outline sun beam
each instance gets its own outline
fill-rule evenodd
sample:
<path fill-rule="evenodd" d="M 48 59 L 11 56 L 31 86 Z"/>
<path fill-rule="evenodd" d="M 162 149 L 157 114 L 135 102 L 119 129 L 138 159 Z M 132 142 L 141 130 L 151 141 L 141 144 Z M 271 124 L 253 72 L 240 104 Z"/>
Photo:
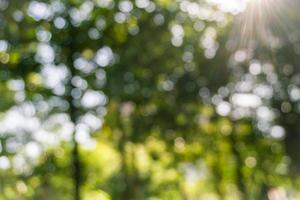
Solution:
<path fill-rule="evenodd" d="M 243 12 L 240 13 L 235 22 L 235 26 L 233 32 L 233 42 L 237 48 L 254 48 L 258 46 L 265 46 L 271 48 L 275 48 L 281 44 L 277 36 L 278 35 L 289 31 L 294 25 L 288 17 L 286 11 L 287 7 L 294 7 L 290 4 L 291 0 L 246 0 L 246 6 Z"/>

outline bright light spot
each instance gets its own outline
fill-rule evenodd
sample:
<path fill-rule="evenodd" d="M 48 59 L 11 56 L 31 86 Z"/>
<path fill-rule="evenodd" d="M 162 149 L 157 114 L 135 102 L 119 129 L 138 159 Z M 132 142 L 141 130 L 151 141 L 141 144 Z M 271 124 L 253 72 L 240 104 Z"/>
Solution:
<path fill-rule="evenodd" d="M 86 1 L 78 8 L 73 8 L 69 11 L 72 21 L 73 24 L 77 26 L 78 25 L 82 22 L 88 19 L 89 19 L 91 13 L 94 7 L 94 4 L 90 1 Z"/>
<path fill-rule="evenodd" d="M 40 123 L 38 119 L 35 117 L 31 115 L 33 115 L 35 111 L 32 105 L 27 104 L 23 104 L 18 107 L 14 107 L 7 111 L 6 115 L 0 121 L 0 134 L 7 133 L 12 134 L 18 132 L 20 136 L 25 131 L 30 132 L 34 131 L 39 127 Z"/>
<path fill-rule="evenodd" d="M 49 44 L 45 43 L 40 43 L 37 48 L 36 58 L 38 62 L 43 63 L 49 63 L 53 62 L 55 58 L 55 54 L 54 50 Z"/>
<path fill-rule="evenodd" d="M 231 99 L 233 103 L 234 104 L 241 107 L 246 107 L 255 108 L 261 105 L 262 103 L 261 98 L 256 95 L 248 93 L 237 93 L 233 95 Z"/>
<path fill-rule="evenodd" d="M 144 8 L 148 7 L 148 6 L 150 3 L 150 1 L 148 0 L 136 0 L 135 3 L 138 8 Z"/>
<path fill-rule="evenodd" d="M 78 124 L 76 127 L 76 133 L 75 137 L 76 141 L 85 147 L 85 148 L 90 149 L 94 147 L 95 147 L 95 141 L 91 138 L 90 133 L 89 135 L 90 129 L 84 124 Z"/>
<path fill-rule="evenodd" d="M 261 106 L 263 107 L 259 107 L 256 112 L 257 117 L 262 120 L 265 121 L 270 121 L 274 120 L 275 116 L 274 112 L 272 112 L 268 107 L 264 106 Z"/>
<path fill-rule="evenodd" d="M 161 84 L 162 89 L 166 91 L 171 91 L 174 87 L 174 83 L 170 80 L 166 80 L 167 81 L 163 81 Z"/>
<path fill-rule="evenodd" d="M 86 89 L 88 85 L 87 81 L 79 76 L 74 76 L 71 81 L 72 85 L 73 85 L 78 88 L 82 90 L 85 90 Z"/>
<path fill-rule="evenodd" d="M 292 101 L 299 101 L 300 99 L 300 89 L 295 86 L 292 86 L 290 90 L 289 89 L 289 94 Z"/>
<path fill-rule="evenodd" d="M 247 52 L 243 50 L 237 50 L 239 51 L 235 52 L 234 57 L 235 61 L 238 62 L 244 62 L 247 58 Z"/>
<path fill-rule="evenodd" d="M 22 11 L 17 10 L 17 11 L 14 12 L 13 15 L 14 20 L 18 22 L 22 21 L 24 17 L 24 15 Z"/>
<path fill-rule="evenodd" d="M 76 127 L 76 133 L 75 137 L 77 142 L 82 143 L 83 143 L 89 139 L 90 137 L 89 133 L 90 131 L 88 127 L 89 126 L 87 126 L 84 124 L 78 124 Z"/>
<path fill-rule="evenodd" d="M 281 188 L 274 188 L 269 191 L 268 192 L 268 199 L 271 200 L 291 200 L 295 198 L 290 198 L 290 195 L 285 189 Z"/>
<path fill-rule="evenodd" d="M 95 1 L 98 5 L 99 7 L 106 8 L 110 8 L 114 5 L 114 1 L 112 0 L 95 0 Z"/>
<path fill-rule="evenodd" d="M 48 120 L 44 121 L 43 125 L 43 129 L 48 132 L 51 133 L 60 133 L 55 136 L 56 141 L 54 141 L 52 142 L 57 143 L 61 140 L 68 141 L 71 139 L 74 128 L 74 126 L 72 122 L 70 120 L 68 115 L 61 113 L 56 113 L 58 114 L 54 114 L 49 117 Z M 38 136 L 40 136 L 43 141 L 44 138 L 40 135 Z M 49 142 L 51 141 L 46 141 Z"/>
<path fill-rule="evenodd" d="M 42 130 L 39 130 L 33 133 L 33 139 L 40 143 L 44 146 L 51 146 L 55 145 L 59 142 L 57 137 L 56 136 L 56 135 L 51 132 L 49 132 L 45 130 L 41 129 Z"/>
<path fill-rule="evenodd" d="M 66 67 L 64 66 L 63 66 L 45 65 L 42 69 L 42 74 L 43 80 L 46 86 L 50 88 L 54 88 L 58 86 L 59 85 L 61 85 L 66 78 L 68 74 L 68 71 Z"/>
<path fill-rule="evenodd" d="M 17 154 L 13 159 L 13 163 L 12 167 L 13 166 L 15 171 L 17 172 L 15 173 L 24 173 L 29 171 L 30 169 L 29 164 L 25 159 L 23 155 L 19 154 Z"/>
<path fill-rule="evenodd" d="M 74 62 L 74 67 L 79 70 L 87 74 L 93 71 L 96 67 L 94 63 L 93 62 L 89 62 L 89 61 L 81 57 L 77 58 Z"/>
<path fill-rule="evenodd" d="M 88 30 L 88 34 L 91 39 L 96 40 L 100 38 L 101 37 L 101 33 L 97 30 L 99 29 L 93 28 L 92 28 Z"/>
<path fill-rule="evenodd" d="M 66 20 L 65 19 L 61 17 L 57 17 L 54 21 L 54 24 L 57 29 L 61 29 L 65 27 L 66 23 Z"/>
<path fill-rule="evenodd" d="M 177 47 L 181 46 L 183 42 L 184 32 L 184 30 L 182 26 L 178 24 L 177 24 L 171 27 L 172 38 L 171 41 L 174 46 Z"/>
<path fill-rule="evenodd" d="M 26 144 L 25 149 L 25 154 L 30 158 L 35 159 L 39 157 L 42 152 L 42 150 L 40 146 L 35 142 L 28 142 L 30 143 Z"/>
<path fill-rule="evenodd" d="M 24 90 L 25 86 L 24 81 L 20 79 L 13 79 L 9 80 L 7 84 L 9 89 L 13 91 L 20 91 Z"/>
<path fill-rule="evenodd" d="M 84 107 L 90 108 L 101 105 L 102 106 L 106 104 L 107 102 L 107 97 L 102 93 L 104 92 L 98 92 L 90 90 L 83 95 L 81 102 Z"/>
<path fill-rule="evenodd" d="M 288 113 L 292 111 L 292 104 L 291 106 L 290 102 L 283 102 L 281 105 L 281 111 L 284 113 Z"/>
<path fill-rule="evenodd" d="M 118 9 L 119 7 L 119 10 L 125 13 L 129 13 L 133 8 L 133 6 L 131 2 L 127 0 L 119 2 Z"/>
<path fill-rule="evenodd" d="M 219 115 L 223 116 L 227 116 L 231 111 L 231 107 L 229 103 L 227 102 L 222 102 L 218 104 L 216 110 Z"/>
<path fill-rule="evenodd" d="M 50 32 L 45 30 L 40 30 L 38 31 L 37 31 L 36 35 L 38 40 L 41 42 L 49 42 L 51 38 L 51 36 L 52 36 Z"/>
<path fill-rule="evenodd" d="M 1 156 L 0 159 L 0 168 L 1 170 L 5 170 L 9 168 L 10 167 L 10 163 L 9 159 L 5 156 Z"/>
<path fill-rule="evenodd" d="M 261 85 L 255 85 L 254 89 L 253 90 L 254 94 L 258 95 L 259 97 L 269 99 L 273 97 L 273 88 L 271 86 L 267 85 L 259 84 Z"/>
<path fill-rule="evenodd" d="M 245 159 L 245 163 L 247 167 L 252 168 L 256 166 L 257 162 L 256 158 L 254 157 L 248 157 Z"/>
<path fill-rule="evenodd" d="M 45 3 L 36 1 L 31 1 L 28 8 L 28 14 L 37 21 L 48 18 L 52 15 L 50 7 Z"/>
<path fill-rule="evenodd" d="M 204 49 L 204 54 L 206 58 L 210 59 L 214 58 L 219 47 L 219 45 L 217 41 L 216 42 L 217 32 L 214 28 L 210 27 L 207 27 L 205 31 L 201 38 L 200 39 L 199 43 Z"/>
<path fill-rule="evenodd" d="M 102 125 L 103 124 L 103 120 L 96 116 L 90 113 L 85 114 L 83 117 L 82 117 L 80 121 L 85 124 L 88 125 L 91 130 L 95 130 L 99 129 Z"/>
<path fill-rule="evenodd" d="M 114 19 L 117 23 L 124 23 L 126 20 L 127 19 L 127 15 L 126 14 L 122 12 L 119 12 L 115 14 Z"/>
<path fill-rule="evenodd" d="M 163 15 L 161 14 L 156 14 L 153 19 L 154 23 L 159 26 L 163 24 L 165 21 L 165 19 Z"/>
<path fill-rule="evenodd" d="M 196 167 L 190 164 L 185 164 L 182 166 L 185 172 L 185 178 L 188 183 L 196 183 L 201 178 L 204 176 L 205 176 L 205 169 L 202 169 L 200 170 Z M 205 168 L 203 167 L 201 166 L 201 168 Z"/>
<path fill-rule="evenodd" d="M 210 3 L 217 5 L 221 11 L 228 12 L 236 14 L 237 13 L 244 11 L 246 9 L 247 3 L 248 0 L 206 0 Z"/>
<path fill-rule="evenodd" d="M 270 131 L 270 135 L 274 138 L 276 139 L 280 139 L 284 137 L 285 135 L 285 131 L 283 127 L 279 126 L 273 126 Z"/>
<path fill-rule="evenodd" d="M 257 75 L 261 73 L 262 71 L 262 66 L 257 62 L 253 62 L 255 63 L 250 64 L 249 69 L 250 73 L 254 75 Z"/>
<path fill-rule="evenodd" d="M 43 83 L 44 83 L 46 87 L 53 89 L 53 91 L 56 95 L 60 95 L 64 94 L 65 90 L 65 87 L 64 80 L 65 82 L 69 72 L 67 68 L 63 65 L 56 66 L 54 65 L 47 64 L 43 66 L 41 74 L 42 74 L 43 79 Z"/>
<path fill-rule="evenodd" d="M 96 25 L 97 29 L 102 30 L 104 30 L 106 26 L 106 22 L 104 18 L 100 17 L 96 20 Z"/>
<path fill-rule="evenodd" d="M 0 53 L 2 51 L 3 52 L 7 51 L 8 47 L 8 45 L 7 41 L 3 40 L 0 40 Z"/>
<path fill-rule="evenodd" d="M 171 29 L 171 31 L 174 36 L 176 36 L 180 37 L 184 35 L 184 31 L 182 27 L 183 26 L 176 24 L 178 25 L 174 25 Z"/>
<path fill-rule="evenodd" d="M 95 57 L 95 61 L 99 66 L 104 67 L 105 67 L 111 64 L 113 60 L 114 56 L 114 55 L 110 47 L 105 46 L 98 50 Z"/>

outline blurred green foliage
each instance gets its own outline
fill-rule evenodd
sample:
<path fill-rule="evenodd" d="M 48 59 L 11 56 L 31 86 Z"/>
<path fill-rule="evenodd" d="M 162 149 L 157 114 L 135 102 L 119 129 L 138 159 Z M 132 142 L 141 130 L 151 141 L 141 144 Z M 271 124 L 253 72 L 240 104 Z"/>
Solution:
<path fill-rule="evenodd" d="M 0 0 L 0 168 L 0 200 L 47 199 L 120 200 L 211 199 L 240 200 L 298 198 L 300 157 L 298 153 L 300 84 L 299 73 L 299 32 L 296 25 L 289 27 L 289 34 L 274 30 L 279 27 L 272 24 L 271 15 L 267 17 L 269 42 L 261 43 L 265 30 L 251 27 L 247 31 L 255 33 L 251 41 L 242 41 L 243 34 L 239 37 L 232 31 L 243 27 L 236 22 L 247 16 L 248 10 L 241 5 L 231 11 L 211 1 L 167 0 L 139 0 L 133 1 L 121 0 L 91 0 L 87 1 L 71 0 L 33 1 Z M 295 10 L 288 1 L 280 10 L 282 23 L 289 20 L 298 23 Z M 235 47 L 243 43 L 248 45 Z"/>

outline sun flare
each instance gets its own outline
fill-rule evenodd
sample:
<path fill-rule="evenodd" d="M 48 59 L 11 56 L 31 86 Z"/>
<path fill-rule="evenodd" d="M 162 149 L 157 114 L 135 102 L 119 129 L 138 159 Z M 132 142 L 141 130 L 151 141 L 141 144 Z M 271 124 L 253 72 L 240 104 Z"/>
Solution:
<path fill-rule="evenodd" d="M 290 0 L 244 0 L 246 1 L 240 0 L 245 3 L 244 9 L 239 15 L 236 19 L 234 33 L 233 37 L 237 46 L 240 47 L 254 48 L 258 45 L 266 46 L 272 48 L 276 48 L 276 46 L 280 45 L 278 39 L 277 41 L 276 35 L 281 34 L 284 32 L 288 32 L 293 26 L 292 22 L 287 17 L 284 13 L 285 8 L 291 6 Z"/>

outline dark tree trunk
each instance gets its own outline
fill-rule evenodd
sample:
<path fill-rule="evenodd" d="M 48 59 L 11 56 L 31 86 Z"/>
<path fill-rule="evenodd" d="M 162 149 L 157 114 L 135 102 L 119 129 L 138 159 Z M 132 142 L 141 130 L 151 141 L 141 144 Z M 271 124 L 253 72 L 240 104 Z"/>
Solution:
<path fill-rule="evenodd" d="M 69 102 L 69 108 L 68 113 L 73 124 L 76 126 L 77 114 L 76 107 L 74 104 L 74 99 L 71 94 L 74 87 L 71 82 L 73 77 L 76 76 L 76 70 L 73 65 L 74 61 L 73 57 L 76 52 L 76 31 L 74 26 L 73 28 L 71 21 L 70 16 L 68 16 L 68 21 L 70 26 L 69 31 L 69 33 L 65 48 L 68 50 L 66 65 L 69 67 L 70 73 L 69 81 L 67 87 L 67 95 L 66 93 L 68 104 Z M 80 160 L 79 155 L 78 144 L 76 140 L 76 131 L 74 126 L 74 130 L 72 138 L 73 145 L 72 154 L 72 173 L 74 185 L 74 200 L 80 200 L 81 198 L 80 194 L 81 178 L 81 173 Z"/>

